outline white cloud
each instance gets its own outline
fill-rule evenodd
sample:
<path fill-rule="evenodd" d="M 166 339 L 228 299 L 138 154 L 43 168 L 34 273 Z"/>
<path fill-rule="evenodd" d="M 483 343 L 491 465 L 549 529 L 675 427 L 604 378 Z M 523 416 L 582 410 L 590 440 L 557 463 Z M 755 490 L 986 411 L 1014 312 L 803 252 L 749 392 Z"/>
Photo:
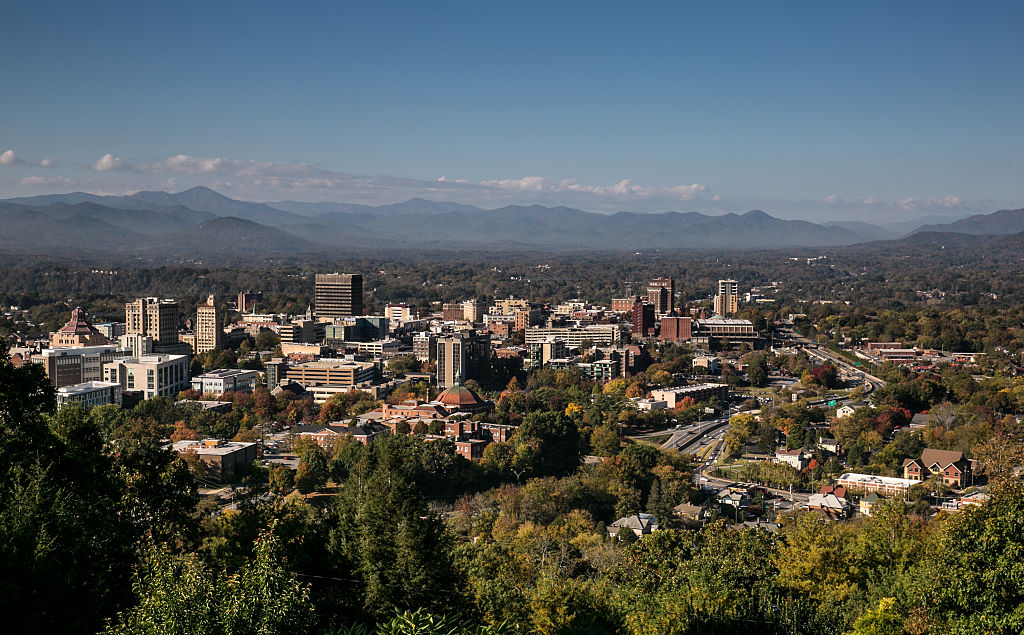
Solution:
<path fill-rule="evenodd" d="M 24 186 L 54 186 L 59 185 L 63 186 L 70 185 L 74 183 L 72 180 L 65 177 L 53 177 L 31 176 L 20 179 L 19 183 Z"/>
<path fill-rule="evenodd" d="M 0 153 L 0 165 L 56 167 L 61 177 L 28 176 L 9 184 L 30 188 L 71 186 L 95 192 L 124 194 L 144 190 L 178 191 L 199 185 L 208 186 L 234 198 L 272 202 L 282 200 L 347 202 L 377 205 L 403 201 L 415 197 L 494 208 L 510 205 L 568 206 L 596 212 L 638 211 L 696 211 L 715 214 L 760 209 L 779 217 L 815 220 L 854 219 L 883 222 L 930 213 L 947 214 L 958 211 L 982 212 L 1017 204 L 1013 202 L 965 201 L 954 195 L 934 197 L 923 196 L 883 199 L 875 195 L 833 193 L 818 199 L 737 199 L 711 190 L 707 185 L 695 182 L 672 185 L 640 185 L 630 178 L 617 178 L 606 184 L 590 184 L 575 178 L 559 179 L 536 175 L 475 181 L 445 175 L 432 179 L 417 179 L 383 175 L 359 175 L 330 170 L 313 164 L 247 160 L 178 154 L 146 162 L 123 160 L 108 152 L 91 164 L 45 159 L 29 162 L 9 150 Z M 88 175 L 73 173 L 69 170 L 88 170 Z"/>
<path fill-rule="evenodd" d="M 483 181 L 481 184 L 485 186 L 501 189 L 505 189 L 525 191 L 541 191 L 550 186 L 545 185 L 546 181 L 545 177 L 535 176 L 530 176 L 517 179 L 507 179 Z"/>
<path fill-rule="evenodd" d="M 93 170 L 99 172 L 106 172 L 116 170 L 130 169 L 130 166 L 122 162 L 120 158 L 115 157 L 111 154 L 107 153 L 94 163 L 92 167 Z"/>
<path fill-rule="evenodd" d="M 634 185 L 630 179 L 623 179 L 611 185 L 606 186 L 581 184 L 577 179 L 568 179 L 556 182 L 541 176 L 529 176 L 518 179 L 507 179 L 483 181 L 480 185 L 505 190 L 559 193 L 581 193 L 613 198 L 619 200 L 649 200 L 658 198 L 687 201 L 696 199 L 708 191 L 707 187 L 698 183 L 688 185 L 666 186 L 652 186 Z"/>
<path fill-rule="evenodd" d="M 0 165 L 9 166 L 24 166 L 47 167 L 54 167 L 54 161 L 51 159 L 43 159 L 39 161 L 28 161 L 18 157 L 12 148 L 0 153 Z"/>

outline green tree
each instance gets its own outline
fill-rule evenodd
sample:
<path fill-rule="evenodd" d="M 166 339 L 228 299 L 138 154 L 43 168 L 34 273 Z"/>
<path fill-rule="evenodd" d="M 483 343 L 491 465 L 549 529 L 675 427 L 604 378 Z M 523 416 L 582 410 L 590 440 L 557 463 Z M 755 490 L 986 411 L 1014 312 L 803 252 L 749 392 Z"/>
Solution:
<path fill-rule="evenodd" d="M 993 489 L 987 505 L 965 509 L 944 523 L 941 529 L 934 562 L 924 566 L 918 575 L 927 572 L 936 576 L 923 602 L 940 622 L 938 631 L 956 633 L 1008 633 L 1024 631 L 1024 578 L 1019 573 L 1024 551 L 1024 483 L 1017 481 L 1004 481 Z"/>
<path fill-rule="evenodd" d="M 269 483 L 271 490 L 277 493 L 284 493 L 290 490 L 294 486 L 295 478 L 294 472 L 286 466 L 275 462 L 269 469 Z"/>
<path fill-rule="evenodd" d="M 126 602 L 131 592 L 127 582 L 137 536 L 121 512 L 121 482 L 109 457 L 104 454 L 101 435 L 80 407 L 64 408 L 54 417 L 43 415 L 53 411 L 53 387 L 36 363 L 15 368 L 7 356 L 5 344 L 0 344 L 0 610 L 5 616 L 5 628 L 13 632 L 96 632 L 105 618 Z"/>
<path fill-rule="evenodd" d="M 619 452 L 620 444 L 618 433 L 614 425 L 608 424 L 595 427 L 591 434 L 590 445 L 592 454 L 599 456 L 614 456 Z"/>
<path fill-rule="evenodd" d="M 767 386 L 769 371 L 766 353 L 760 352 L 752 352 L 744 356 L 742 360 L 747 366 L 747 372 L 751 385 L 757 387 Z"/>
<path fill-rule="evenodd" d="M 327 482 L 329 474 L 328 464 L 323 452 L 318 446 L 311 444 L 304 448 L 300 458 L 300 462 L 295 475 L 294 482 L 296 488 L 303 494 L 308 494 L 325 486 Z"/>
<path fill-rule="evenodd" d="M 194 555 L 179 555 L 155 550 L 137 576 L 135 585 L 138 605 L 120 614 L 117 623 L 108 626 L 106 633 L 122 635 L 266 635 L 301 632 L 312 627 L 315 618 L 308 588 L 300 583 L 286 569 L 280 555 L 280 542 L 271 532 L 265 532 L 257 539 L 254 557 L 241 568 L 237 575 L 229 576 L 213 572 Z"/>
<path fill-rule="evenodd" d="M 581 460 L 580 436 L 576 423 L 562 412 L 535 412 L 528 415 L 523 421 L 513 440 L 514 444 L 520 448 L 532 450 L 532 470 L 539 475 L 564 475 L 575 471 Z"/>
<path fill-rule="evenodd" d="M 255 348 L 259 351 L 272 351 L 280 345 L 280 337 L 272 331 L 268 330 L 261 330 L 255 338 Z"/>
<path fill-rule="evenodd" d="M 423 608 L 431 611 L 449 612 L 460 608 L 456 595 L 436 593 L 436 589 L 461 589 L 465 582 L 453 559 L 453 538 L 443 523 L 429 512 L 425 502 L 407 475 L 401 437 L 389 437 L 374 443 L 375 457 L 365 456 L 353 471 L 337 499 L 334 508 L 336 524 L 330 535 L 330 550 L 337 559 L 337 566 L 346 576 L 355 575 L 361 580 L 359 588 L 364 612 L 377 618 L 392 614 L 396 610 Z"/>

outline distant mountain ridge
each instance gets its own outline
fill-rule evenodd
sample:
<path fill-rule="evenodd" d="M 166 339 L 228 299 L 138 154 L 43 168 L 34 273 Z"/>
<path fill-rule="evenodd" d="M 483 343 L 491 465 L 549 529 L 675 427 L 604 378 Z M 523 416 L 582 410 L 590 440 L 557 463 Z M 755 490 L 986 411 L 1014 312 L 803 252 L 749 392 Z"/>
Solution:
<path fill-rule="evenodd" d="M 1001 210 L 987 214 L 980 214 L 967 217 L 945 224 L 923 225 L 911 233 L 932 232 L 946 232 L 979 235 L 1001 235 L 1014 234 L 1024 231 L 1024 209 L 1015 209 L 1011 210 Z"/>
<path fill-rule="evenodd" d="M 609 250 L 613 251 L 743 249 L 840 246 L 895 237 L 878 226 L 853 221 L 818 224 L 807 221 L 779 219 L 760 210 L 719 215 L 685 212 L 599 214 L 567 207 L 513 205 L 490 210 L 467 205 L 416 199 L 377 207 L 357 204 L 281 202 L 270 204 L 235 200 L 203 186 L 179 192 L 145 191 L 128 196 L 102 196 L 79 192 L 0 200 L 0 220 L 10 235 L 0 238 L 1 250 L 22 252 L 73 251 L 101 251 L 127 255 L 247 258 L 266 256 L 339 253 L 343 251 L 384 249 Z"/>

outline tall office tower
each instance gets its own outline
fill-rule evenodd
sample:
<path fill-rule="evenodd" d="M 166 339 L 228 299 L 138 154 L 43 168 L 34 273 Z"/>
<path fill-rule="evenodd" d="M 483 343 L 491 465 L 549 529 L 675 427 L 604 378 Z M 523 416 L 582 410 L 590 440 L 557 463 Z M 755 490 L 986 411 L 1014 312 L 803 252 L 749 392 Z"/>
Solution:
<path fill-rule="evenodd" d="M 196 346 L 195 353 L 202 353 L 223 347 L 223 329 L 221 323 L 222 317 L 215 304 L 213 295 L 209 295 L 206 304 L 197 307 L 197 313 L 195 330 Z"/>
<path fill-rule="evenodd" d="M 655 316 L 654 305 L 638 300 L 634 302 L 632 309 L 632 335 L 639 337 L 646 337 L 654 334 L 655 326 Z"/>
<path fill-rule="evenodd" d="M 648 301 L 655 305 L 655 312 L 658 317 L 674 314 L 674 297 L 675 293 L 674 282 L 670 276 L 666 278 L 657 278 L 650 280 L 647 286 Z"/>
<path fill-rule="evenodd" d="M 477 334 L 472 330 L 439 336 L 436 341 L 437 383 L 440 388 L 445 389 L 457 384 L 461 384 L 470 379 L 484 381 L 490 374 L 490 334 Z"/>
<path fill-rule="evenodd" d="M 715 298 L 714 307 L 715 313 L 722 316 L 727 316 L 738 311 L 738 283 L 734 280 L 719 280 L 718 285 L 718 293 Z"/>
<path fill-rule="evenodd" d="M 318 318 L 327 318 L 331 319 L 355 315 L 363 315 L 364 311 L 363 302 L 363 278 L 361 274 L 315 274 L 315 311 Z"/>
<path fill-rule="evenodd" d="M 179 308 L 175 300 L 163 300 L 153 297 L 148 298 L 141 298 L 126 304 L 126 333 L 131 334 L 137 334 L 152 337 L 155 344 L 171 345 L 178 343 Z"/>
<path fill-rule="evenodd" d="M 475 299 L 471 299 L 463 303 L 463 319 L 471 323 L 475 323 L 480 321 L 480 307 Z"/>
<path fill-rule="evenodd" d="M 237 309 L 239 313 L 247 313 L 253 311 L 257 302 L 262 301 L 262 292 L 239 292 L 237 300 Z"/>

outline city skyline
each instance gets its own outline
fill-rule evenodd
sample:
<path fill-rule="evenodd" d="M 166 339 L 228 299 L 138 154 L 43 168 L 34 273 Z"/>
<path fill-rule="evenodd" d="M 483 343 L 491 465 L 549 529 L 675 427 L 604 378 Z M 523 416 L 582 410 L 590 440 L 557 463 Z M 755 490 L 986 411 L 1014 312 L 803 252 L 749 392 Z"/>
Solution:
<path fill-rule="evenodd" d="M 149 189 L 179 190 L 202 184 L 247 201 L 300 200 L 384 204 L 416 197 L 494 207 L 510 204 L 566 205 L 592 211 L 697 211 L 717 213 L 762 209 L 782 218 L 877 221 L 934 214 L 965 215 L 1024 205 L 1020 174 L 1024 128 L 1014 108 L 1024 89 L 1016 71 L 1024 46 L 1015 35 L 1023 10 L 1011 2 L 974 7 L 945 3 L 835 7 L 789 4 L 787 13 L 754 4 L 720 8 L 648 4 L 624 15 L 613 5 L 518 5 L 515 13 L 487 16 L 472 4 L 403 8 L 309 5 L 303 13 L 265 4 L 141 11 L 113 3 L 97 8 L 68 4 L 62 7 L 15 6 L 0 30 L 10 49 L 29 52 L 24 62 L 0 70 L 8 95 L 0 138 L 0 189 L 6 197 L 75 190 L 120 194 Z"/>

